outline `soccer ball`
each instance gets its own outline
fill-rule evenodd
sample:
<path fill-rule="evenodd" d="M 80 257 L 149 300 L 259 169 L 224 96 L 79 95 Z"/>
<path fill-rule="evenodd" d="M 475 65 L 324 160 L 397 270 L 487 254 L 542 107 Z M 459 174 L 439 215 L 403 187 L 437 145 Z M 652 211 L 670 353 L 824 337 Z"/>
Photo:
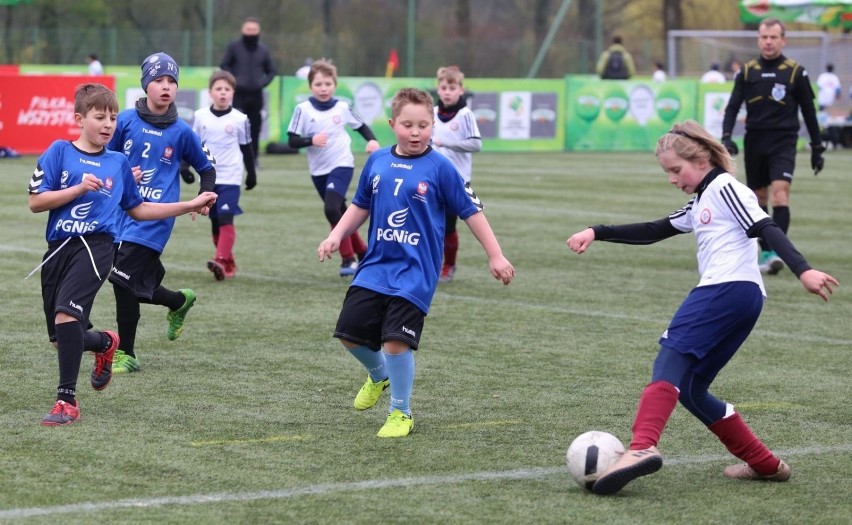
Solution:
<path fill-rule="evenodd" d="M 624 445 L 614 435 L 601 431 L 590 431 L 582 434 L 573 440 L 567 451 L 566 458 L 568 470 L 576 482 L 582 487 L 590 491 L 599 474 L 605 471 L 623 455 L 625 451 Z"/>

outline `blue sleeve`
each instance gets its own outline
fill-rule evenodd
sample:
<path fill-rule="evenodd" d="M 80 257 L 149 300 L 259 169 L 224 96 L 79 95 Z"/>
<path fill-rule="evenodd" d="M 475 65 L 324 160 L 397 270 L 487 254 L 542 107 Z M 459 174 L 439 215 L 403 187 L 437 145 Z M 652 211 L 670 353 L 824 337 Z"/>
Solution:
<path fill-rule="evenodd" d="M 369 209 L 372 198 L 372 186 L 369 175 L 372 171 L 372 167 L 375 160 L 380 156 L 378 151 L 372 154 L 368 157 L 366 162 L 359 177 L 357 186 L 351 203 L 363 209 Z"/>
<path fill-rule="evenodd" d="M 137 185 L 132 173 L 131 167 L 126 157 L 122 155 L 120 172 L 121 172 L 123 186 L 120 204 L 121 208 L 126 211 L 134 208 L 140 205 L 143 201 Z"/>
<path fill-rule="evenodd" d="M 211 152 L 203 145 L 199 136 L 198 137 L 187 124 L 182 134 L 184 142 L 184 153 L 182 159 L 187 161 L 199 174 L 214 169 L 215 160 Z"/>

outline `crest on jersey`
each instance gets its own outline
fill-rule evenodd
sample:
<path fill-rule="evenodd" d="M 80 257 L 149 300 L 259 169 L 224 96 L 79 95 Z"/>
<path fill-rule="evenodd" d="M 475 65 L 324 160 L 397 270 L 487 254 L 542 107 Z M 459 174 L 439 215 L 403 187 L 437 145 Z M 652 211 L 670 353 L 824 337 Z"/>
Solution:
<path fill-rule="evenodd" d="M 418 183 L 417 189 L 417 193 L 420 195 L 425 195 L 428 191 L 428 184 L 422 181 Z"/>
<path fill-rule="evenodd" d="M 712 214 L 710 208 L 706 208 L 701 211 L 699 219 L 702 224 L 708 224 L 711 222 L 712 218 Z"/>
<path fill-rule="evenodd" d="M 787 85 L 783 84 L 775 83 L 771 93 L 772 98 L 779 101 L 784 99 L 786 95 L 786 86 Z"/>
<path fill-rule="evenodd" d="M 170 160 L 173 154 L 173 147 L 169 146 L 168 146 L 164 149 L 164 156 L 165 158 Z"/>

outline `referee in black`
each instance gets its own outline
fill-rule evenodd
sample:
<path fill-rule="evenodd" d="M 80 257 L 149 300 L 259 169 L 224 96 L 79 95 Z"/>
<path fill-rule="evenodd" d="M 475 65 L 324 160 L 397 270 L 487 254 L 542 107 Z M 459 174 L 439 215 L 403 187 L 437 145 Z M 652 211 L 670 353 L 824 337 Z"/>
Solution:
<path fill-rule="evenodd" d="M 722 142 L 731 155 L 737 155 L 739 149 L 730 137 L 742 102 L 746 102 L 746 131 L 744 139 L 744 156 L 747 186 L 756 194 L 760 206 L 766 211 L 771 204 L 773 219 L 786 234 L 790 224 L 789 194 L 795 165 L 796 146 L 800 127 L 798 115 L 800 109 L 810 137 L 811 165 L 815 175 L 825 166 L 822 154 L 825 150 L 821 140 L 814 101 L 815 96 L 806 69 L 781 53 L 785 44 L 785 25 L 779 19 L 767 18 L 760 23 L 758 30 L 759 58 L 748 61 L 734 80 L 734 87 L 726 108 L 722 129 Z M 763 273 L 776 274 L 784 268 L 784 263 L 764 240 L 760 239 L 760 268 Z"/>

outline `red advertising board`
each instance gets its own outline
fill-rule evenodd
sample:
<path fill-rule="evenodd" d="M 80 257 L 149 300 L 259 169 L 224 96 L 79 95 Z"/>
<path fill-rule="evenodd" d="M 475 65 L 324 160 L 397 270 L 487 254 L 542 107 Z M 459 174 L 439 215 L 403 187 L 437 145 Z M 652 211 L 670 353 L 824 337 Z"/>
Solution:
<path fill-rule="evenodd" d="M 58 75 L 0 75 L 0 147 L 10 147 L 22 154 L 40 154 L 55 140 L 63 139 L 74 140 L 79 136 L 80 132 L 74 120 L 74 96 L 76 89 L 80 84 L 92 82 L 101 83 L 114 90 L 115 85 L 114 76 Z"/>

